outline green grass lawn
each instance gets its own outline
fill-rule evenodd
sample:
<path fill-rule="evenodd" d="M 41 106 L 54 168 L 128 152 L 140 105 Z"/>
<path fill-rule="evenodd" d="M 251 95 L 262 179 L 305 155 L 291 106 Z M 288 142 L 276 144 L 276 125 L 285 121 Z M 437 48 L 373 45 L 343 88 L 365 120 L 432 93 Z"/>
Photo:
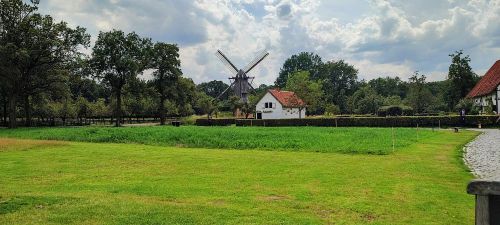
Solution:
<path fill-rule="evenodd" d="M 399 143 L 396 152 L 389 152 L 387 143 L 379 139 L 391 134 L 390 129 L 349 128 L 344 129 L 324 128 L 213 128 L 188 127 L 177 130 L 156 127 L 146 129 L 151 135 L 141 129 L 81 128 L 1 130 L 0 136 L 43 139 L 87 140 L 97 142 L 134 142 L 166 146 L 131 144 L 69 142 L 0 138 L 0 224 L 474 224 L 474 197 L 465 193 L 466 184 L 472 177 L 465 169 L 459 157 L 462 146 L 478 134 L 473 132 L 454 133 L 447 131 L 421 131 L 418 142 L 413 136 L 415 131 L 410 129 L 397 129 L 396 134 L 407 141 Z M 208 133 L 234 138 L 222 142 L 222 137 L 213 137 L 228 148 L 248 149 L 244 151 L 178 148 L 171 145 L 195 147 L 196 139 L 169 141 L 160 138 L 191 134 L 210 142 Z M 255 137 L 261 137 L 263 144 L 230 145 L 231 140 L 242 140 L 246 132 L 254 142 L 261 142 Z M 371 153 L 374 149 L 387 155 L 361 154 L 340 154 L 335 152 Z M 271 144 L 271 134 L 278 134 L 282 140 Z M 251 148 L 259 149 L 261 145 L 267 150 L 276 149 L 289 151 L 269 151 L 247 150 Z M 343 145 L 357 146 L 356 150 L 346 151 Z M 299 140 L 291 149 L 287 149 L 287 140 L 293 143 Z M 105 138 L 106 132 L 111 133 L 116 139 Z M 212 141 L 207 145 L 215 149 L 217 141 Z M 361 136 L 374 142 L 361 140 Z M 409 137 L 402 137 L 405 132 Z"/>
<path fill-rule="evenodd" d="M 133 143 L 153 145 L 198 148 L 221 149 L 250 149 L 284 151 L 356 153 L 365 154 L 390 154 L 393 150 L 393 130 L 384 128 L 339 128 L 301 127 L 268 128 L 264 127 L 196 127 L 189 126 L 177 128 L 169 126 L 165 127 L 157 126 L 153 127 L 143 127 L 109 128 L 97 127 L 75 128 L 38 128 L 10 130 L 4 129 L 0 131 L 0 136 L 7 137 L 34 139 L 76 141 L 106 143 Z M 394 129 L 395 149 L 402 149 L 419 140 L 424 140 L 436 136 L 437 132 L 426 129 L 398 128 Z"/>

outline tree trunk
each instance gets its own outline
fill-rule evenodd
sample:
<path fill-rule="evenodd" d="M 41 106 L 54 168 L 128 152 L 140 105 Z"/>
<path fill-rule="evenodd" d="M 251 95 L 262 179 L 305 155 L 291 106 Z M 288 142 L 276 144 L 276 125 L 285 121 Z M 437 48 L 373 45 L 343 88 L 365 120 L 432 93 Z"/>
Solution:
<path fill-rule="evenodd" d="M 160 98 L 159 112 L 160 114 L 160 125 L 165 125 L 165 107 L 164 105 L 165 101 L 165 97 L 162 95 Z"/>
<path fill-rule="evenodd" d="M 30 102 L 29 95 L 26 95 L 24 100 L 25 118 L 25 126 L 27 127 L 31 127 L 32 125 L 31 105 Z"/>
<path fill-rule="evenodd" d="M 12 129 L 17 128 L 17 116 L 16 112 L 17 102 L 17 97 L 13 92 L 9 97 L 9 125 L 8 127 Z"/>
<path fill-rule="evenodd" d="M 116 113 L 116 118 L 115 125 L 116 127 L 120 127 L 121 126 L 122 112 L 121 108 L 122 106 L 121 92 L 121 88 L 119 88 L 116 93 L 117 101 L 116 108 L 117 106 Z"/>

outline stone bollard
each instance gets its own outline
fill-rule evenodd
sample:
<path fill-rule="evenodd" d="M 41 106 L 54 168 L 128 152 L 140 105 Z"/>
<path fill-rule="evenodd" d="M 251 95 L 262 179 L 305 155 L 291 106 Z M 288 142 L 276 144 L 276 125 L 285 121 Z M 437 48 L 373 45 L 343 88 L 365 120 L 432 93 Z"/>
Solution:
<path fill-rule="evenodd" d="M 500 224 L 500 181 L 476 180 L 470 182 L 467 188 L 467 193 L 476 196 L 475 217 L 475 225 L 495 225 Z"/>

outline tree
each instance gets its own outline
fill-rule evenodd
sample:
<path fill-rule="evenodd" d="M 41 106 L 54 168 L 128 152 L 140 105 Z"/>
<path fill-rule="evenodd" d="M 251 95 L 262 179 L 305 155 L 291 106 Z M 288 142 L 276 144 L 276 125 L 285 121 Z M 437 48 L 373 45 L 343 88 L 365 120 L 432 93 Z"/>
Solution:
<path fill-rule="evenodd" d="M 221 81 L 214 80 L 206 83 L 202 83 L 198 85 L 197 86 L 197 90 L 203 92 L 209 96 L 213 98 L 218 98 L 223 92 L 229 88 L 229 85 L 228 85 Z M 220 98 L 220 100 L 227 100 L 230 98 L 228 97 L 232 95 L 232 89 L 229 90 L 229 91 L 223 94 Z"/>
<path fill-rule="evenodd" d="M 329 104 L 325 106 L 325 115 L 330 116 L 334 116 L 339 114 L 340 112 L 340 108 L 337 106 L 333 104 Z"/>
<path fill-rule="evenodd" d="M 110 87 L 115 98 L 115 107 L 114 114 L 116 119 L 115 126 L 120 126 L 122 118 L 122 92 L 125 85 L 129 80 L 135 78 L 147 68 L 147 62 L 149 57 L 152 44 L 150 39 L 142 38 L 134 32 L 126 34 L 122 31 L 116 30 L 108 32 L 100 32 L 97 40 L 93 49 L 91 65 L 95 71 L 95 77 L 102 80 Z"/>
<path fill-rule="evenodd" d="M 6 0 L 0 2 L 0 84 L 9 92 L 9 127 L 13 128 L 17 127 L 16 120 L 17 116 L 16 109 L 19 98 L 24 98 L 26 118 L 29 126 L 31 119 L 31 107 L 30 98 L 37 93 L 51 90 L 52 85 L 64 81 L 67 74 L 67 64 L 74 58 L 80 55 L 79 50 L 82 46 L 87 47 L 90 42 L 90 36 L 85 33 L 85 29 L 80 27 L 73 29 L 69 28 L 65 22 L 56 23 L 51 16 L 44 16 L 37 13 L 39 1 L 32 0 L 29 4 L 19 0 Z"/>
<path fill-rule="evenodd" d="M 78 97 L 75 103 L 75 105 L 76 117 L 78 118 L 80 123 L 83 123 L 83 118 L 87 118 L 91 116 L 93 114 L 92 112 L 92 108 L 90 102 L 86 99 L 80 96 L 81 97 Z"/>
<path fill-rule="evenodd" d="M 93 116 L 103 120 L 104 117 L 108 116 L 110 110 L 109 109 L 105 103 L 105 100 L 101 98 L 96 101 L 92 103 L 91 104 L 91 111 L 93 114 Z"/>
<path fill-rule="evenodd" d="M 320 69 L 323 64 L 321 57 L 313 53 L 309 52 L 303 52 L 297 55 L 293 55 L 288 59 L 285 62 L 279 73 L 279 75 L 275 83 L 276 86 L 283 89 L 286 85 L 288 78 L 294 73 L 300 71 L 308 71 L 311 76 L 314 77 L 319 73 Z"/>
<path fill-rule="evenodd" d="M 154 78 L 153 82 L 155 88 L 159 94 L 158 110 L 159 112 L 161 125 L 165 125 L 165 102 L 168 98 L 171 102 L 176 100 L 172 98 L 174 94 L 173 92 L 178 82 L 179 78 L 182 74 L 180 67 L 179 48 L 175 45 L 168 44 L 159 42 L 154 45 L 151 60 L 151 68 L 156 70 L 153 74 Z"/>
<path fill-rule="evenodd" d="M 463 98 L 465 99 L 461 99 L 457 105 L 456 104 L 455 109 L 458 113 L 458 111 L 465 110 L 466 114 L 472 115 L 476 115 L 479 114 L 480 110 L 480 108 L 475 104 L 473 100 L 468 98 Z"/>
<path fill-rule="evenodd" d="M 349 98 L 348 102 L 350 111 L 357 114 L 377 114 L 378 110 L 382 104 L 382 99 L 376 92 L 376 91 L 369 86 L 364 86 L 357 91 Z"/>
<path fill-rule="evenodd" d="M 402 105 L 402 100 L 400 96 L 396 95 L 392 96 L 391 96 L 384 98 L 383 103 L 384 106 L 391 106 Z"/>
<path fill-rule="evenodd" d="M 469 56 L 463 56 L 464 54 L 462 50 L 461 50 L 449 55 L 452 59 L 452 62 L 449 68 L 448 79 L 450 82 L 450 86 L 448 95 L 450 99 L 449 104 L 450 108 L 452 108 L 463 98 L 470 92 L 475 85 L 477 81 L 478 77 L 472 70 L 469 64 L 471 60 Z"/>
<path fill-rule="evenodd" d="M 331 61 L 324 64 L 319 72 L 316 76 L 312 76 L 312 79 L 320 81 L 323 85 L 322 89 L 323 89 L 325 99 L 327 104 L 334 104 L 340 107 L 341 113 L 347 112 L 347 98 L 353 94 L 357 89 L 358 84 L 357 80 L 358 70 L 353 66 L 347 63 L 342 60 L 338 61 Z"/>
<path fill-rule="evenodd" d="M 369 81 L 368 84 L 370 86 L 380 95 L 384 97 L 397 96 L 401 99 L 406 97 L 407 89 L 407 83 L 403 81 L 398 77 L 383 77 L 385 78 L 380 77 Z"/>
<path fill-rule="evenodd" d="M 323 95 L 321 82 L 317 81 L 310 80 L 310 74 L 306 70 L 301 72 L 296 72 L 290 76 L 287 82 L 285 89 L 289 91 L 295 92 L 296 95 L 304 101 L 309 108 L 309 112 L 315 112 L 318 107 Z"/>
<path fill-rule="evenodd" d="M 244 104 L 242 102 L 239 97 L 233 95 L 229 98 L 228 103 L 230 109 L 233 113 L 234 118 L 239 116 L 238 113 L 239 113 L 238 110 L 242 108 Z"/>
<path fill-rule="evenodd" d="M 197 103 L 197 108 L 200 109 L 201 113 L 206 114 L 208 119 L 210 119 L 212 114 L 216 109 L 217 108 L 215 104 L 214 103 L 214 99 L 204 93 L 200 92 L 199 94 L 198 92 Z"/>
<path fill-rule="evenodd" d="M 416 113 L 422 113 L 427 112 L 429 108 L 433 103 L 435 99 L 430 91 L 426 85 L 426 75 L 420 75 L 418 70 L 410 79 L 408 96 L 406 100 L 411 107 L 413 108 Z"/>

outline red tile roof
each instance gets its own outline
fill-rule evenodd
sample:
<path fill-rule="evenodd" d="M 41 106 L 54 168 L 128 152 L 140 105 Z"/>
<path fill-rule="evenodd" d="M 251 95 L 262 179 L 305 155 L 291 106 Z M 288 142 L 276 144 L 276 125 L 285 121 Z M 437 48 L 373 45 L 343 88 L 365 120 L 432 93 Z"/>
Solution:
<path fill-rule="evenodd" d="M 304 107 L 306 106 L 303 100 L 298 97 L 294 92 L 286 91 L 282 91 L 274 89 L 273 90 L 269 90 L 269 94 L 270 92 L 285 108 Z"/>
<path fill-rule="evenodd" d="M 500 60 L 498 60 L 478 83 L 470 92 L 467 96 L 469 98 L 479 97 L 487 95 L 493 92 L 500 84 Z"/>

